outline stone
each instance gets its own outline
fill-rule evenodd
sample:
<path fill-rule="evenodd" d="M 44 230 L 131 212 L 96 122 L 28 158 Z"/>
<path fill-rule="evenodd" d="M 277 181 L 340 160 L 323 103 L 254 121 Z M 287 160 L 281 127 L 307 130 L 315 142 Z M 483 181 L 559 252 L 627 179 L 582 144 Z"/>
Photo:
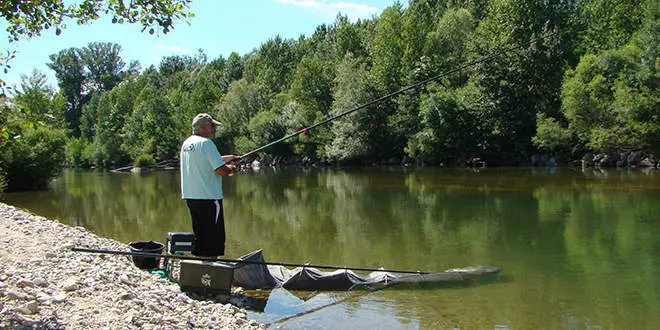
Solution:
<path fill-rule="evenodd" d="M 35 285 L 39 286 L 40 287 L 48 287 L 49 285 L 49 283 L 45 280 L 42 278 L 38 278 L 33 281 Z"/>
<path fill-rule="evenodd" d="M 32 301 L 20 307 L 14 308 L 13 311 L 24 315 L 33 315 L 39 312 L 39 308 L 37 303 L 36 301 Z"/>
<path fill-rule="evenodd" d="M 77 290 L 79 287 L 79 286 L 77 278 L 73 277 L 71 277 L 67 279 L 61 284 L 61 287 L 63 290 L 68 292 Z"/>
<path fill-rule="evenodd" d="M 52 297 L 52 301 L 55 303 L 59 303 L 64 302 L 67 298 L 67 297 L 66 293 L 62 292 L 56 294 Z"/>
<path fill-rule="evenodd" d="M 265 328 L 256 322 L 246 320 L 245 311 L 236 306 L 224 305 L 211 297 L 200 297 L 201 301 L 195 301 L 180 290 L 179 286 L 167 279 L 159 278 L 135 267 L 130 259 L 124 256 L 92 255 L 71 251 L 72 247 L 125 251 L 129 250 L 128 245 L 96 235 L 85 229 L 72 227 L 18 210 L 0 202 L 0 250 L 5 251 L 10 249 L 16 252 L 9 254 L 0 254 L 0 289 L 2 296 L 0 303 L 0 329 L 20 327 L 25 328 L 37 327 L 63 329 L 93 328 L 100 329 L 176 329 L 197 326 L 201 328 L 252 329 Z M 235 292 L 229 298 L 243 293 Z M 233 314 L 240 314 L 241 319 Z"/>
<path fill-rule="evenodd" d="M 21 291 L 15 290 L 7 290 L 5 293 L 5 295 L 11 299 L 22 300 L 26 300 L 30 299 L 30 296 L 27 294 Z"/>
<path fill-rule="evenodd" d="M 36 285 L 34 282 L 27 279 L 20 279 L 17 284 L 20 287 L 35 287 Z"/>

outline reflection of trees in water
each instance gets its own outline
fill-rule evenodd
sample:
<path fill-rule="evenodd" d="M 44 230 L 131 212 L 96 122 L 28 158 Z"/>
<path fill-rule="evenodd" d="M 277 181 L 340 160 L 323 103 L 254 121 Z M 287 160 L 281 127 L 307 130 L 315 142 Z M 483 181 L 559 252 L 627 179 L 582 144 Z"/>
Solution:
<path fill-rule="evenodd" d="M 566 227 L 564 233 L 568 266 L 580 272 L 577 280 L 587 296 L 595 296 L 618 304 L 606 305 L 610 313 L 604 314 L 611 324 L 620 323 L 643 327 L 660 322 L 660 317 L 650 307 L 660 305 L 660 296 L 657 290 L 659 269 L 657 252 L 660 247 L 660 231 L 656 222 L 649 219 L 657 219 L 660 209 L 658 202 L 660 195 L 657 191 L 619 191 L 613 192 L 608 189 L 572 194 L 564 193 L 564 203 L 570 211 L 565 218 Z M 637 311 L 617 308 L 625 301 L 636 302 Z M 640 320 L 639 315 L 648 315 L 650 319 Z"/>
<path fill-rule="evenodd" d="M 90 230 L 100 235 L 110 237 L 125 242 L 140 240 L 151 240 L 164 241 L 168 231 L 189 231 L 189 217 L 184 203 L 180 200 L 178 182 L 175 175 L 167 172 L 132 175 L 98 172 L 66 171 L 61 181 L 54 185 L 54 189 L 57 193 L 57 202 L 68 215 L 69 220 L 80 221 Z"/>
<path fill-rule="evenodd" d="M 651 172 L 612 169 L 598 175 L 580 170 L 560 169 L 555 172 L 530 169 L 482 169 L 478 171 L 435 169 L 361 169 L 263 170 L 258 173 L 246 173 L 225 179 L 225 212 L 228 236 L 228 256 L 237 256 L 262 247 L 267 260 L 287 262 L 423 270 L 432 271 L 479 264 L 500 266 L 515 279 L 504 287 L 487 286 L 482 290 L 499 290 L 485 301 L 470 290 L 456 290 L 454 299 L 447 299 L 438 305 L 438 294 L 416 294 L 405 299 L 416 300 L 414 312 L 424 315 L 448 314 L 447 325 L 465 319 L 451 316 L 467 313 L 507 315 L 519 328 L 535 328 L 534 320 L 550 321 L 551 328 L 567 325 L 548 317 L 544 311 L 557 309 L 558 300 L 579 323 L 590 317 L 602 325 L 630 324 L 641 329 L 660 320 L 649 308 L 660 304 L 658 292 L 660 233 L 656 220 L 660 210 L 660 193 L 658 176 Z M 179 195 L 178 171 L 133 175 L 68 171 L 53 184 L 50 192 L 35 193 L 34 204 L 50 206 L 48 213 L 68 224 L 83 225 L 96 233 L 126 242 L 136 240 L 164 240 L 167 231 L 190 231 L 188 210 Z M 472 301 L 481 307 L 476 312 L 460 301 Z M 440 327 L 438 319 L 421 321 L 429 327 Z M 405 307 L 396 313 L 406 316 Z M 391 293 L 396 302 L 399 294 Z"/>

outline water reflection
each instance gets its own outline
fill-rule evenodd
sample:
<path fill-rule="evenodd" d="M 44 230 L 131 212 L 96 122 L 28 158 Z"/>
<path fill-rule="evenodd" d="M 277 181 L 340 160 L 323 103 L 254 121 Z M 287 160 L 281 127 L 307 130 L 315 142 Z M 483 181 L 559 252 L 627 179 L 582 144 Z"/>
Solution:
<path fill-rule="evenodd" d="M 228 233 L 227 256 L 239 256 L 263 247 L 266 260 L 295 263 L 333 264 L 341 266 L 436 271 L 479 264 L 501 266 L 506 280 L 475 287 L 385 290 L 366 295 L 284 322 L 283 328 L 329 327 L 392 328 L 548 328 L 583 328 L 587 325 L 605 328 L 651 328 L 660 321 L 654 307 L 660 306 L 660 180 L 657 170 L 536 168 L 528 169 L 408 169 L 396 168 L 317 169 L 265 169 L 257 173 L 245 173 L 225 180 L 225 213 Z M 168 231 L 190 231 L 189 216 L 184 203 L 179 198 L 178 172 L 164 172 L 136 175 L 67 171 L 47 191 L 4 195 L 2 200 L 71 225 L 82 225 L 99 234 L 125 242 L 136 240 L 164 240 Z M 326 293 L 293 303 L 308 309 L 316 303 L 333 301 L 336 297 Z M 285 298 L 269 298 L 264 312 L 250 315 L 257 318 L 288 313 L 269 309 L 268 304 L 285 304 Z"/>

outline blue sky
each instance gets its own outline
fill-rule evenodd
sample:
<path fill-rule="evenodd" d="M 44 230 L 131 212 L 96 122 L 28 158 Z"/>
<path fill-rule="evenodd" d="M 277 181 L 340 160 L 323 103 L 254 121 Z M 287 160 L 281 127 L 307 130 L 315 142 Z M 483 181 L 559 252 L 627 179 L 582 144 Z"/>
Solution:
<path fill-rule="evenodd" d="M 46 65 L 49 61 L 49 56 L 69 47 L 81 48 L 92 42 L 115 42 L 122 46 L 122 57 L 127 64 L 134 59 L 140 61 L 143 70 L 152 64 L 159 64 L 161 57 L 176 55 L 193 55 L 201 48 L 211 60 L 221 56 L 226 58 L 234 51 L 243 55 L 258 47 L 264 42 L 278 35 L 284 38 L 297 38 L 302 34 L 310 36 L 318 25 L 333 23 L 338 12 L 345 14 L 353 21 L 359 18 L 369 18 L 379 15 L 386 8 L 394 4 L 396 0 L 247 0 L 240 1 L 227 0 L 192 0 L 191 11 L 197 16 L 190 20 L 189 24 L 178 22 L 169 34 L 150 35 L 146 32 L 140 32 L 141 26 L 137 24 L 112 24 L 110 18 L 104 17 L 88 25 L 79 26 L 74 22 L 68 22 L 67 27 L 60 36 L 56 36 L 54 29 L 44 31 L 41 36 L 9 44 L 7 40 L 6 24 L 5 20 L 0 20 L 0 50 L 4 54 L 7 48 L 17 50 L 17 56 L 10 64 L 12 68 L 8 74 L 0 73 L 1 77 L 11 86 L 19 83 L 21 75 L 28 75 L 35 69 L 47 74 L 51 87 L 56 87 L 57 83 L 53 73 Z"/>

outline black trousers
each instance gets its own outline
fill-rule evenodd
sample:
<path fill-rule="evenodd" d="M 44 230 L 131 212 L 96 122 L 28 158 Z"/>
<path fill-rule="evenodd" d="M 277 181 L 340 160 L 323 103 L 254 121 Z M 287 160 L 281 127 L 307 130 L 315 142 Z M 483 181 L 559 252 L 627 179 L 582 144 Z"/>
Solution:
<path fill-rule="evenodd" d="M 197 256 L 220 256 L 224 255 L 226 237 L 223 211 L 222 200 L 206 200 L 186 199 L 187 205 L 190 211 L 192 222 L 193 231 L 195 235 L 195 241 L 193 254 Z"/>

